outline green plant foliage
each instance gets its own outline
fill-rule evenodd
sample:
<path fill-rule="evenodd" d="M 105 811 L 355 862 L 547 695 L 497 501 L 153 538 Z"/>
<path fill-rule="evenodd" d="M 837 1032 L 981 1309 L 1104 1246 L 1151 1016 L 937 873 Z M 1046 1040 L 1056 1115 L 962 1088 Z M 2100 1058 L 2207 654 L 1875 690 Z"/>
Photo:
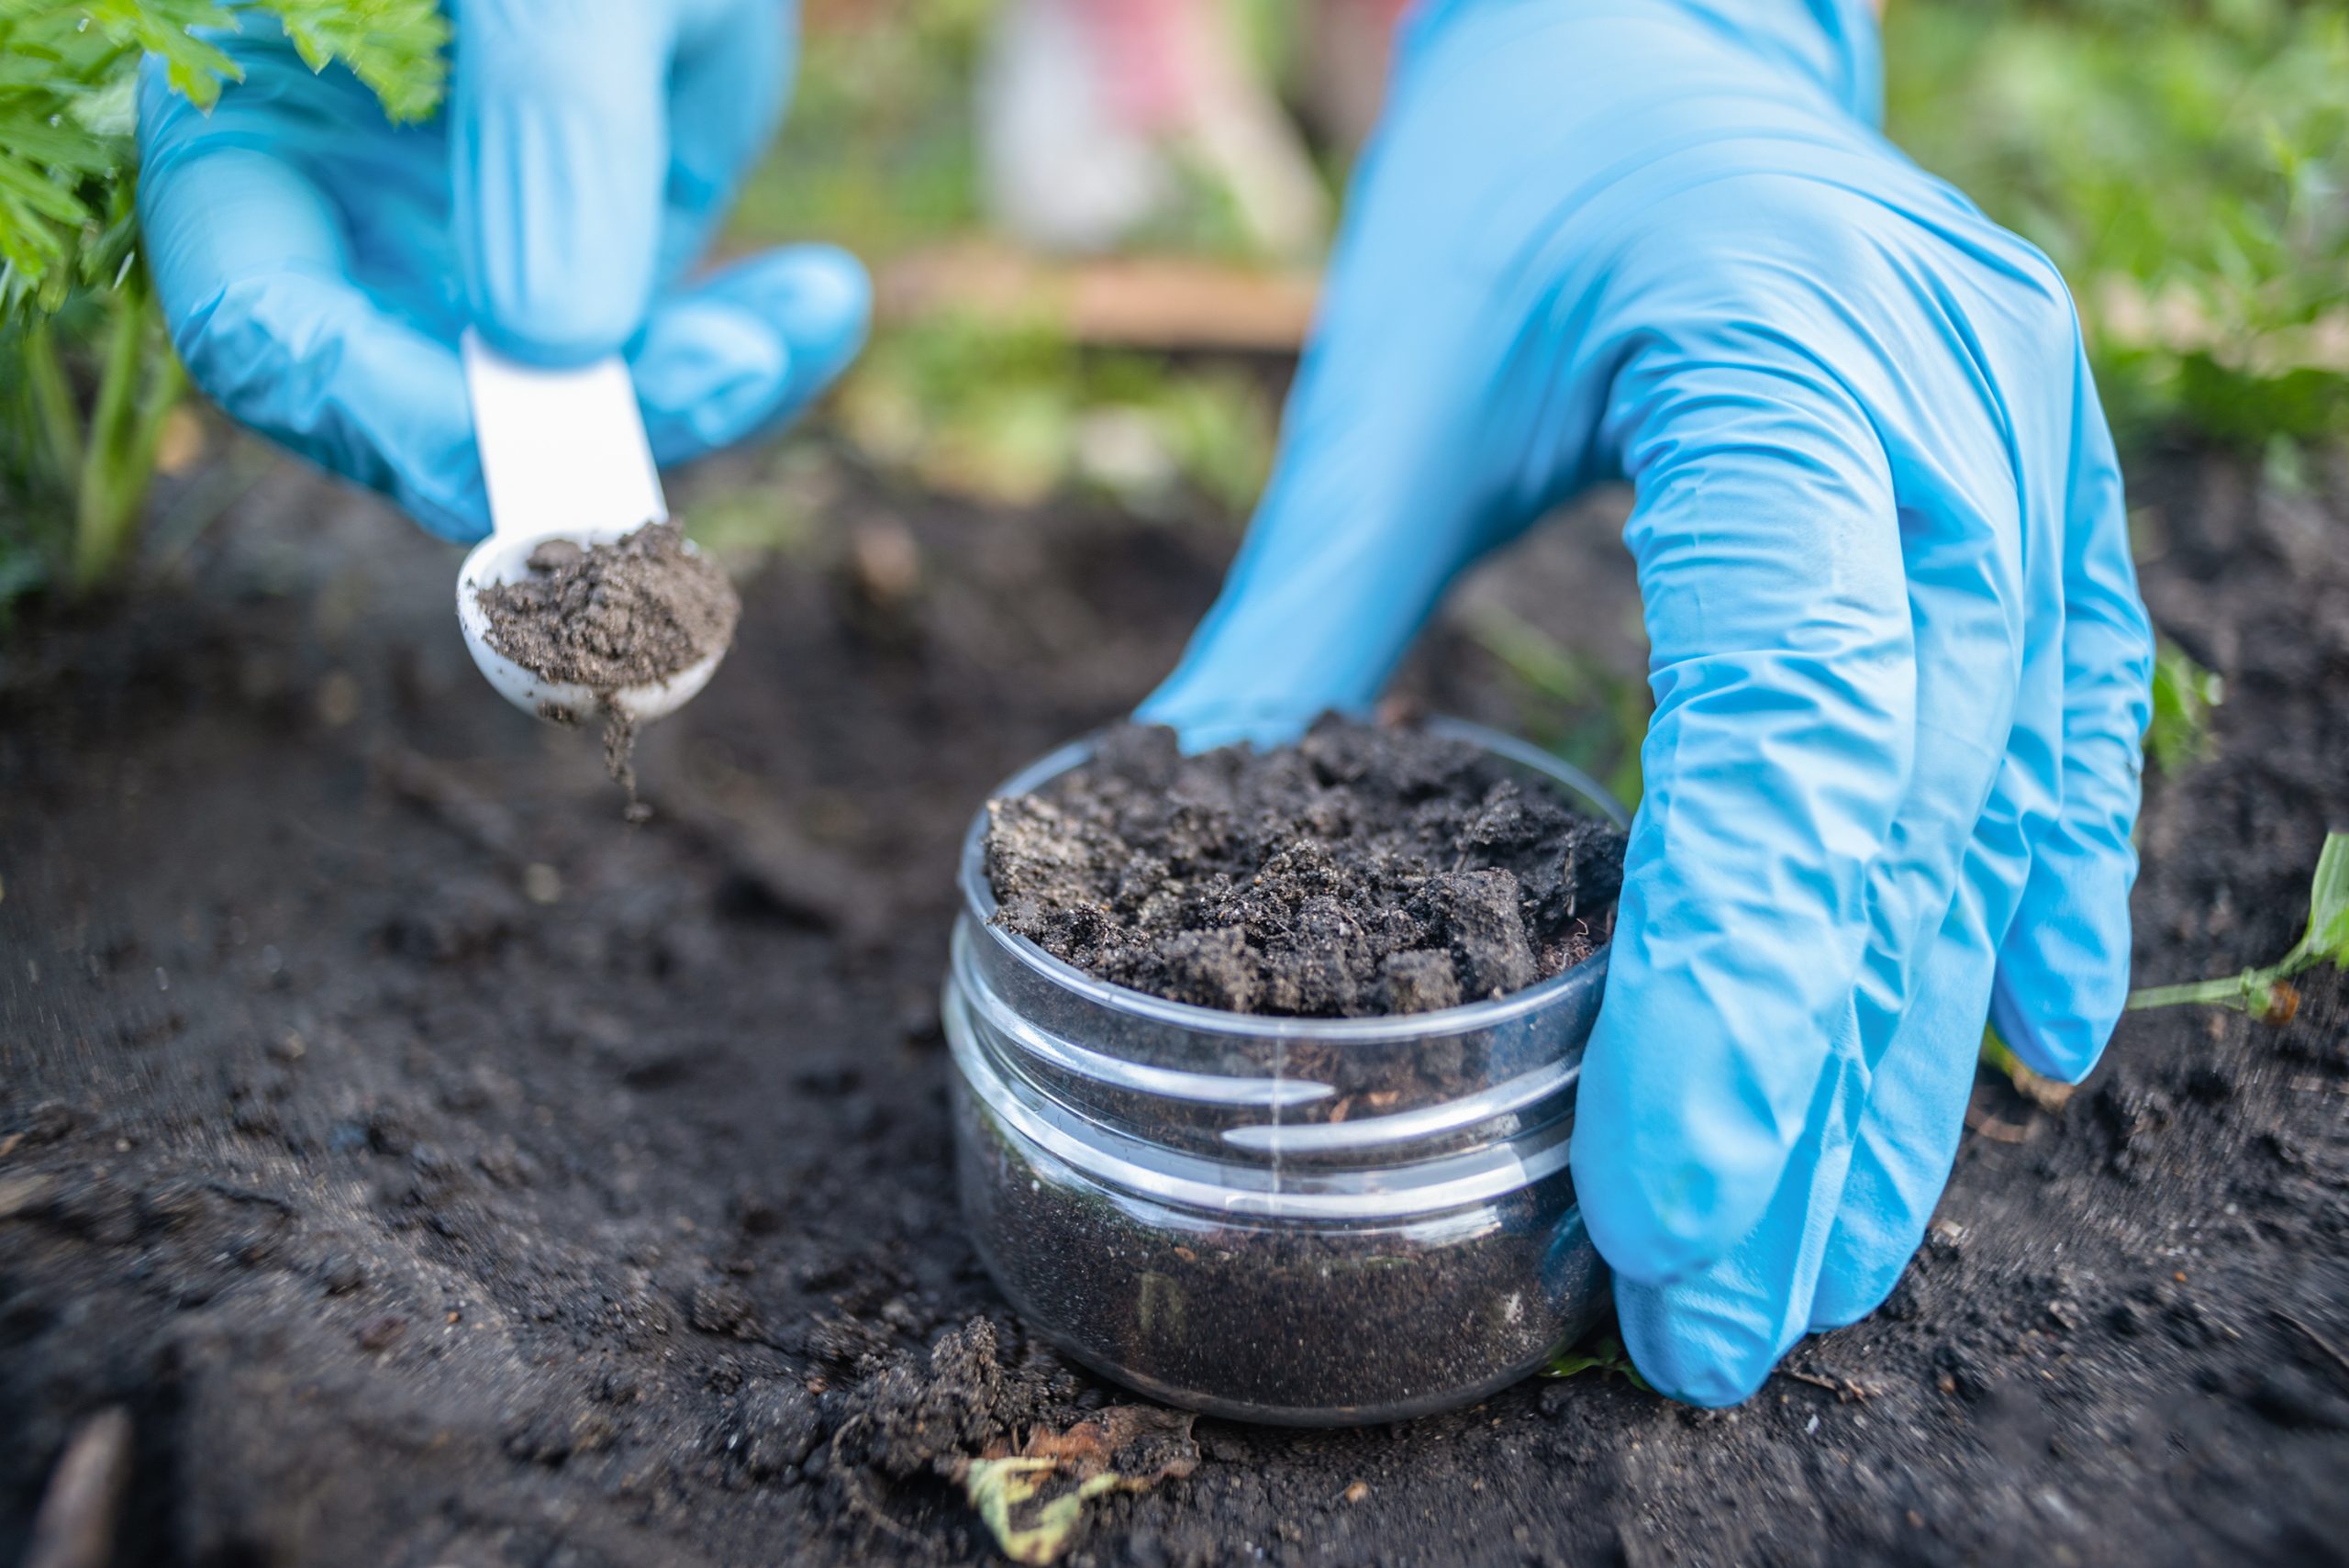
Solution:
<path fill-rule="evenodd" d="M 729 237 L 743 243 L 772 244 L 821 235 L 874 261 L 977 225 L 979 216 L 971 88 L 992 0 L 931 0 L 891 14 L 886 20 L 807 27 L 786 128 L 748 182 L 729 227 Z"/>
<path fill-rule="evenodd" d="M 2146 755 L 2163 773 L 2173 776 L 2212 755 L 2216 747 L 2211 728 L 2211 712 L 2223 702 L 2223 678 L 2201 666 L 2176 644 L 2164 639 L 2159 645 L 2153 677 L 2151 716 L 2142 742 Z"/>
<path fill-rule="evenodd" d="M 2051 254 L 2073 284 L 2110 412 L 2125 439 L 2177 428 L 2254 448 L 2278 435 L 2307 440 L 2349 431 L 2349 4 L 2337 0 L 1901 0 L 1887 9 L 1889 130 L 1906 149 Z"/>
<path fill-rule="evenodd" d="M 172 87 L 207 109 L 241 71 L 212 39 L 240 29 L 239 8 L 206 0 L 0 0 L 0 257 L 7 269 L 0 285 L 0 311 L 32 304 L 53 312 L 73 286 L 101 285 L 117 277 L 129 249 L 130 206 L 122 194 L 132 171 L 132 96 L 140 58 L 150 54 L 161 61 Z M 420 119 L 436 108 L 443 87 L 448 25 L 431 0 L 265 0 L 252 8 L 273 15 L 313 71 L 341 63 L 373 89 L 395 121 Z"/>
<path fill-rule="evenodd" d="M 875 262 L 981 227 L 980 179 L 974 133 L 974 85 L 997 0 L 926 0 L 877 21 L 860 13 L 811 23 L 805 33 L 788 127 L 749 181 L 729 228 L 743 243 L 772 244 L 821 235 Z M 1226 191 L 1177 153 L 1174 172 L 1185 194 L 1149 232 L 1134 237 L 1138 249 L 1245 258 L 1254 250 Z M 1291 0 L 1225 0 L 1242 50 L 1274 82 L 1281 81 L 1294 62 L 1294 30 L 1305 24 L 1307 9 Z"/>
<path fill-rule="evenodd" d="M 1486 604 L 1470 608 L 1462 620 L 1464 632 L 1507 670 L 1533 701 L 1524 718 L 1529 731 L 1560 757 L 1600 781 L 1627 810 L 1637 809 L 1642 791 L 1640 754 L 1653 706 L 1653 695 L 1644 679 L 1617 673 L 1599 661 L 1574 651 L 1500 605 Z"/>
<path fill-rule="evenodd" d="M 1072 488 L 1105 493 L 1130 509 L 1149 515 L 1167 513 L 1194 495 L 1233 513 L 1251 503 L 1269 470 L 1275 417 L 1270 395 L 1255 380 L 1230 367 L 1188 366 L 1145 353 L 1084 350 L 1049 325 L 997 322 L 963 316 L 912 322 L 877 338 L 836 399 L 841 423 L 863 457 L 884 466 L 904 469 L 942 492 L 1008 505 L 1027 505 Z"/>
<path fill-rule="evenodd" d="M 1557 1378 L 1572 1377 L 1586 1372 L 1620 1376 L 1640 1389 L 1652 1391 L 1652 1386 L 1636 1369 L 1618 1334 L 1603 1333 L 1586 1339 L 1553 1356 L 1542 1370 L 1542 1375 Z"/>
<path fill-rule="evenodd" d="M 1029 1431 L 1018 1452 L 1006 1452 L 1000 1444 L 983 1456 L 963 1460 L 955 1468 L 955 1476 L 1005 1556 L 1022 1564 L 1048 1564 L 1058 1561 L 1073 1543 L 1090 1501 L 1115 1493 L 1141 1493 L 1194 1473 L 1199 1455 L 1190 1434 L 1195 1416 L 1154 1407 L 1129 1405 L 1110 1407 L 1063 1430 L 1040 1429 Z"/>
<path fill-rule="evenodd" d="M 184 390 L 184 376 L 165 340 L 150 282 L 135 253 L 134 89 L 141 58 L 160 60 L 172 87 L 208 109 L 241 72 L 215 39 L 239 30 L 245 11 L 273 17 L 311 69 L 347 68 L 373 91 L 394 121 L 417 120 L 435 111 L 443 92 L 448 25 L 433 0 L 268 0 L 248 6 L 194 0 L 0 0 L 0 608 L 19 595 L 60 579 L 85 590 L 111 578 L 134 546 L 163 424 Z"/>
<path fill-rule="evenodd" d="M 2298 992 L 2288 982 L 2301 973 L 2326 964 L 2349 971 L 2349 833 L 2332 832 L 2326 836 L 2311 882 L 2310 915 L 2305 931 L 2294 947 L 2274 964 L 2232 976 L 2136 990 L 2126 1004 L 2132 1011 L 2181 1005 L 2220 1005 L 2277 1023 L 2288 1021 L 2298 1008 Z"/>
<path fill-rule="evenodd" d="M 1015 1562 L 1043 1565 L 1056 1561 L 1066 1551 L 1088 1500 L 1119 1488 L 1122 1478 L 1111 1472 L 1096 1475 L 1056 1496 L 1041 1496 L 1044 1483 L 1059 1474 L 1059 1467 L 1052 1459 L 1014 1456 L 972 1461 L 963 1481 L 966 1494 L 1004 1554 Z"/>

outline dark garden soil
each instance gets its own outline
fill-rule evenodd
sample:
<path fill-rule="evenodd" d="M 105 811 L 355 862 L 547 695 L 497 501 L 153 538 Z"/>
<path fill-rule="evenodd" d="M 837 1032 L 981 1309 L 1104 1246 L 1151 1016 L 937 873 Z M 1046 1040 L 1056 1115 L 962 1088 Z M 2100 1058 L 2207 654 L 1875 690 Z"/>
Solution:
<path fill-rule="evenodd" d="M 570 539 L 548 539 L 532 550 L 524 576 L 475 590 L 491 645 L 517 663 L 555 680 L 576 684 L 601 694 L 670 677 L 729 645 L 740 615 L 739 596 L 721 570 L 688 550 L 678 525 L 654 522 L 607 544 L 584 548 Z"/>
<path fill-rule="evenodd" d="M 1603 944 L 1621 876 L 1622 834 L 1603 820 L 1575 814 L 1553 791 L 1517 778 L 1470 743 L 1395 726 L 1324 717 L 1297 745 L 1260 751 L 1241 745 L 1184 758 L 1170 729 L 1121 723 L 1105 731 L 1094 758 L 1035 793 L 989 801 L 985 854 L 1001 924 L 1088 973 L 1160 996 L 1239 1013 L 1332 1018 L 1424 1012 L 1501 996 L 1563 972 Z"/>
<path fill-rule="evenodd" d="M 607 770 L 626 791 L 626 820 L 641 823 L 650 813 L 639 799 L 633 763 L 638 725 L 629 708 L 611 700 L 618 691 L 666 681 L 729 647 L 740 611 L 739 595 L 721 568 L 686 549 L 682 529 L 674 523 L 651 523 L 616 540 L 587 547 L 562 538 L 540 542 L 526 561 L 526 575 L 474 590 L 491 647 L 515 662 L 551 680 L 584 686 L 599 699 Z M 547 702 L 540 713 L 567 723 L 585 717 Z"/>
<path fill-rule="evenodd" d="M 0 678 L 0 1563 L 18 1562 L 58 1456 L 96 1412 L 125 1407 L 133 1438 L 117 1562 L 173 1566 L 980 1562 L 988 1536 L 946 1476 L 955 1458 L 1121 1396 L 1035 1351 L 977 1268 L 956 1210 L 936 1000 L 960 833 L 988 788 L 1053 743 L 1119 714 L 1150 687 L 1209 597 L 1229 535 L 1084 515 L 987 515 L 852 484 L 810 546 L 748 582 L 739 643 L 706 695 L 643 738 L 648 826 L 622 827 L 591 743 L 519 717 L 479 682 L 448 610 L 456 554 L 290 469 L 272 474 L 190 560 L 192 583 L 110 613 L 17 626 Z M 1700 1414 L 1595 1372 L 1406 1426 L 1316 1434 L 1199 1421 L 1197 1469 L 1098 1502 L 1069 1562 L 1353 1563 L 2341 1561 L 2349 1537 L 2349 989 L 2326 973 L 2285 1028 L 2204 1011 L 2130 1018 L 2091 1084 L 2053 1116 L 1987 1079 L 1933 1237 L 1884 1312 L 1802 1349 L 1747 1407 Z M 2137 901 L 2139 973 L 2169 980 L 2266 961 L 2290 944 L 2323 828 L 2349 825 L 2349 486 L 2256 499 L 2232 465 L 2176 463 L 2138 476 L 2149 597 L 2166 629 L 2228 680 L 2216 759 L 2153 790 Z M 1555 632 L 1620 622 L 1629 584 L 1617 550 L 1552 528 L 1499 586 Z M 1508 679 L 1444 633 L 1417 679 L 1436 706 L 1516 725 Z"/>

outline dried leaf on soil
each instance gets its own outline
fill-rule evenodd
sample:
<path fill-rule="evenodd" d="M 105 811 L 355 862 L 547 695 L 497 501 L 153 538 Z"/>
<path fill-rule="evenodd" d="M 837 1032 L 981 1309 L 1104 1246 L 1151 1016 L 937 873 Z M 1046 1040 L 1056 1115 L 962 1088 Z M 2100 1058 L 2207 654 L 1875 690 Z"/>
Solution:
<path fill-rule="evenodd" d="M 1043 1564 L 1054 1562 L 1070 1547 L 1088 1500 L 1117 1491 L 1144 1492 L 1164 1480 L 1188 1476 L 1200 1457 L 1191 1436 L 1194 1415 L 1139 1405 L 1110 1408 L 1061 1431 L 1037 1430 L 1015 1451 L 1008 1443 L 993 1443 L 983 1456 L 959 1465 L 956 1477 L 1007 1556 L 1020 1563 Z"/>
<path fill-rule="evenodd" d="M 2041 1109 L 2052 1115 L 2061 1113 L 2077 1087 L 2041 1074 L 2021 1061 L 1992 1027 L 1985 1026 L 1979 1061 L 2003 1073 L 2019 1094 Z"/>
<path fill-rule="evenodd" d="M 116 1530 L 129 1477 L 133 1430 L 130 1415 L 121 1407 L 110 1407 L 87 1418 L 77 1429 L 53 1471 L 35 1518 L 22 1568 L 102 1568 L 114 1560 Z"/>

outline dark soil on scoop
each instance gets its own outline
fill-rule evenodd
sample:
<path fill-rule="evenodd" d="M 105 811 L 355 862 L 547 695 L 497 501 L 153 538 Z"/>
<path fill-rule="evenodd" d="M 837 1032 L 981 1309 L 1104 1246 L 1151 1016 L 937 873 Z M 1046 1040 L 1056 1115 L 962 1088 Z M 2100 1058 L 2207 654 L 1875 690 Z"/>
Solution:
<path fill-rule="evenodd" d="M 537 546 L 528 559 L 528 575 L 476 590 L 491 646 L 510 660 L 550 679 L 584 686 L 602 699 L 606 769 L 628 790 L 630 820 L 643 820 L 632 767 L 637 728 L 630 715 L 608 700 L 620 688 L 658 684 L 730 646 L 741 609 L 738 593 L 722 570 L 684 548 L 684 534 L 674 523 L 654 523 L 616 540 L 584 549 L 572 539 L 550 539 Z"/>
<path fill-rule="evenodd" d="M 476 599 L 488 622 L 488 640 L 499 652 L 540 674 L 602 693 L 662 680 L 729 646 L 740 611 L 740 597 L 722 570 L 684 549 L 684 534 L 674 523 L 650 524 L 611 543 L 584 548 L 570 539 L 551 539 L 539 545 L 528 559 L 529 575 L 476 590 Z"/>
<path fill-rule="evenodd" d="M 1503 995 L 1560 973 L 1603 944 L 1620 883 L 1623 836 L 1460 740 L 1329 717 L 1294 748 L 1229 747 L 1185 758 L 1171 729 L 1126 724 L 1105 733 L 1093 758 L 1031 795 L 990 801 L 986 853 L 1001 925 L 1097 977 L 1174 1000 L 1240 1013 L 1341 1018 L 1419 1012 Z"/>
<path fill-rule="evenodd" d="M 269 476 L 187 558 L 188 583 L 77 618 L 19 619 L 0 647 L 0 1562 L 19 1562 L 58 1459 L 100 1411 L 127 1409 L 132 1439 L 115 1562 L 167 1568 L 985 1562 L 987 1533 L 937 1462 L 1123 1396 L 1041 1349 L 987 1283 L 957 1208 L 937 996 L 962 832 L 986 789 L 1052 746 L 1127 712 L 1171 664 L 1236 536 L 1075 512 L 985 514 L 836 474 L 814 539 L 748 582 L 740 642 L 707 693 L 646 734 L 640 765 L 661 815 L 641 832 L 615 827 L 593 762 L 486 694 L 447 621 L 451 554 L 377 508 L 288 468 Z M 2089 1084 L 2049 1115 L 1986 1075 L 1934 1233 L 1885 1311 L 1808 1345 L 1742 1409 L 1693 1412 L 1599 1374 L 1517 1385 L 1473 1408 L 1395 1428 L 1309 1433 L 1200 1420 L 1193 1474 L 1092 1503 L 1072 1564 L 2301 1563 L 2342 1561 L 2349 1496 L 2349 982 L 2322 972 L 2282 1029 L 2213 1011 L 2132 1016 Z M 2174 980 L 2266 962 L 2292 943 L 2321 832 L 2349 823 L 2349 474 L 2265 495 L 2233 463 L 2181 460 L 2133 474 L 2149 598 L 2163 628 L 2228 682 L 2212 761 L 2152 784 L 2136 905 L 2140 977 Z M 1603 517 L 1585 512 L 1469 586 L 1593 655 L 1613 652 L 1634 591 Z M 1413 687 L 1431 706 L 1531 734 L 1574 728 L 1456 634 L 1437 632 Z M 857 569 L 868 531 L 916 559 L 885 595 Z"/>

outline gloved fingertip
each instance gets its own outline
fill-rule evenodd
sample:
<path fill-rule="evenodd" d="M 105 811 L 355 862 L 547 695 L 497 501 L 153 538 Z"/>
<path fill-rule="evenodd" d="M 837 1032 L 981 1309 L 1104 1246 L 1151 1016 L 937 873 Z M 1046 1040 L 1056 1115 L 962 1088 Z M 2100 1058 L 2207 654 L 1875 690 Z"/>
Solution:
<path fill-rule="evenodd" d="M 2036 995 L 2027 996 L 2003 968 L 1991 997 L 1991 1024 L 2024 1063 L 2043 1076 L 2065 1083 L 2078 1083 L 2093 1069 L 2116 1026 L 2125 1000 L 2125 986 L 2110 997 L 2083 996 L 2075 986 L 2042 984 Z"/>
<path fill-rule="evenodd" d="M 539 293 L 492 297 L 475 302 L 473 326 L 485 344 L 507 357 L 528 364 L 561 369 L 588 364 L 619 351 L 638 328 L 642 306 L 635 300 L 582 293 L 573 295 Z"/>
<path fill-rule="evenodd" d="M 1720 1311 L 1717 1304 L 1680 1299 L 1671 1288 L 1619 1284 L 1615 1295 L 1625 1346 L 1640 1373 L 1658 1393 L 1683 1403 L 1711 1408 L 1738 1405 L 1752 1396 L 1767 1379 L 1784 1350 L 1767 1326 L 1741 1314 Z"/>
<path fill-rule="evenodd" d="M 2093 1068 L 2126 1005 L 2129 982 L 2130 922 L 2127 904 L 2135 862 L 2125 849 L 2099 856 L 2074 854 L 2053 862 L 2043 849 L 2038 851 L 2009 937 L 2000 948 L 1989 1005 L 1992 1024 L 2019 1058 L 2036 1072 L 2066 1082 L 2076 1082 Z"/>
<path fill-rule="evenodd" d="M 1909 1253 L 1896 1257 L 1868 1260 L 1863 1262 L 1843 1262 L 1833 1271 L 1823 1272 L 1812 1302 L 1809 1330 L 1814 1334 L 1849 1326 L 1873 1314 L 1889 1298 L 1907 1265 Z"/>
<path fill-rule="evenodd" d="M 824 338 L 838 344 L 860 347 L 869 325 L 873 306 L 873 284 L 862 261 L 846 250 L 829 245 L 806 245 L 783 252 L 779 261 L 786 265 L 793 284 L 792 298 L 784 302 L 786 333 L 796 342 Z"/>
<path fill-rule="evenodd" d="M 1181 749 L 1190 754 L 1243 742 L 1262 749 L 1296 740 L 1318 715 L 1301 714 L 1292 708 L 1217 699 L 1163 687 L 1138 707 L 1133 717 L 1139 722 L 1174 728 Z"/>
<path fill-rule="evenodd" d="M 756 314 L 724 300 L 689 296 L 661 307 L 630 361 L 638 394 L 645 410 L 656 453 L 670 461 L 739 439 L 771 416 L 786 394 L 795 359 L 772 323 Z"/>
<path fill-rule="evenodd" d="M 1576 1172 L 1584 1216 L 1595 1244 L 1619 1276 L 1642 1284 L 1660 1287 L 1687 1277 L 1719 1259 L 1727 1243 L 1720 1240 L 1701 1204 L 1652 1205 L 1620 1194 L 1612 1183 L 1587 1181 Z"/>
<path fill-rule="evenodd" d="M 1778 1185 L 1789 1151 L 1753 1127 L 1730 1125 L 1724 1118 L 1693 1129 L 1631 1124 L 1609 1106 L 1638 1104 L 1637 1098 L 1609 1094 L 1603 1062 L 1586 1057 L 1571 1161 L 1578 1203 L 1594 1242 L 1618 1275 L 1642 1285 L 1665 1286 L 1709 1267 L 1751 1233 Z"/>
<path fill-rule="evenodd" d="M 2030 866 L 2011 922 L 1999 944 L 1990 1002 L 1991 1020 L 2008 1045 L 2035 1072 L 2074 1083 L 2093 1068 L 2128 1002 L 2132 942 L 2130 898 L 2139 866 L 2132 833 L 2139 803 L 2141 754 L 2134 744 L 2146 711 L 2133 695 L 2142 684 L 2132 673 L 2105 682 L 2122 695 L 2101 705 L 2115 714 L 2108 721 L 2128 732 L 2128 742 L 2073 734 L 2067 718 L 2065 767 L 2060 812 L 2030 834 Z M 2117 633 L 2104 640 L 2133 649 L 2133 638 Z M 2126 669 L 2129 658 L 2116 651 L 2110 662 Z"/>
<path fill-rule="evenodd" d="M 803 245 L 783 249 L 737 265 L 713 280 L 706 292 L 729 300 L 767 318 L 788 345 L 795 363 L 795 377 L 808 395 L 830 383 L 853 359 L 867 339 L 873 310 L 873 285 L 864 266 L 851 253 L 830 245 Z"/>
<path fill-rule="evenodd" d="M 655 298 L 670 153 L 667 132 L 673 6 L 599 2 L 553 26 L 531 6 L 480 6 L 464 17 L 444 115 L 451 183 L 451 231 L 471 323 L 491 347 L 527 363 L 566 369 L 618 353 L 638 334 Z"/>
<path fill-rule="evenodd" d="M 847 253 L 829 246 L 794 247 L 738 263 L 658 305 L 629 359 L 656 456 L 663 462 L 682 461 L 740 439 L 801 407 L 838 377 L 863 343 L 870 321 L 872 289 L 863 266 Z"/>

